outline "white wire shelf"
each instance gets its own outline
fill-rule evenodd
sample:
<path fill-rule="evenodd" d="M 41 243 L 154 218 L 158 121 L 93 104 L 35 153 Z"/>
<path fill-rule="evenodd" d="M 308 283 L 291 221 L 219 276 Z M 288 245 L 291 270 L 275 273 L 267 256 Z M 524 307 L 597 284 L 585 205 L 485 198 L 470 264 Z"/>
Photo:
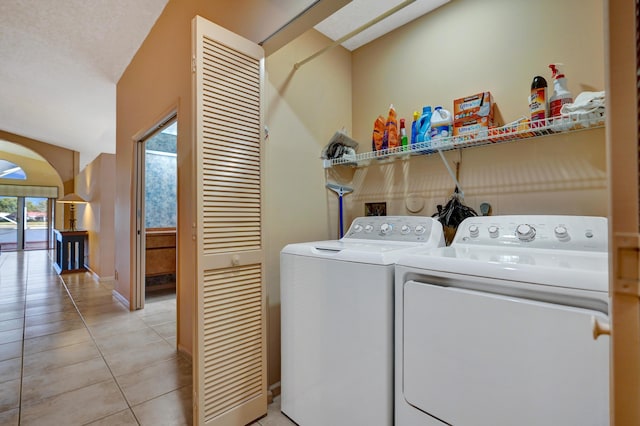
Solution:
<path fill-rule="evenodd" d="M 329 160 L 323 160 L 324 167 L 328 168 L 337 165 L 345 165 L 357 167 L 364 167 L 369 165 L 372 160 L 384 160 L 407 159 L 414 155 L 427 155 L 455 149 L 496 144 L 497 143 L 512 142 L 550 135 L 574 132 L 584 130 L 604 127 L 605 117 L 603 110 L 551 119 L 532 121 L 519 121 L 500 127 L 492 128 L 480 133 L 455 136 L 413 144 L 407 147 L 398 147 L 377 151 L 371 151 Z"/>

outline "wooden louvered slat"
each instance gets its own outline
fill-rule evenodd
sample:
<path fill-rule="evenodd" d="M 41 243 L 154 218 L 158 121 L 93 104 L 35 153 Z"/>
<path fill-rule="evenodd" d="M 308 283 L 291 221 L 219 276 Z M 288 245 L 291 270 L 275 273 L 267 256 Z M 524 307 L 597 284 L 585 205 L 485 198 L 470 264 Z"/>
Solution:
<path fill-rule="evenodd" d="M 220 316 L 226 317 L 225 322 L 205 321 L 205 363 L 204 367 L 206 372 L 204 388 L 211 406 L 207 405 L 207 415 L 215 415 L 224 407 L 239 403 L 249 396 L 260 392 L 262 380 L 262 362 L 247 362 L 245 357 L 237 357 L 240 352 L 262 347 L 262 322 L 260 306 L 262 302 L 262 273 L 261 264 L 242 267 L 207 271 L 204 284 L 204 316 L 214 318 Z M 256 308 L 248 313 L 247 309 Z"/>
<path fill-rule="evenodd" d="M 196 42 L 197 172 L 198 192 L 197 196 L 198 292 L 198 374 L 196 394 L 199 411 L 198 424 L 247 424 L 266 413 L 266 379 L 264 267 L 262 213 L 262 121 L 263 53 L 259 47 L 196 16 Z M 220 42 L 198 26 L 205 26 L 228 42 Z"/>

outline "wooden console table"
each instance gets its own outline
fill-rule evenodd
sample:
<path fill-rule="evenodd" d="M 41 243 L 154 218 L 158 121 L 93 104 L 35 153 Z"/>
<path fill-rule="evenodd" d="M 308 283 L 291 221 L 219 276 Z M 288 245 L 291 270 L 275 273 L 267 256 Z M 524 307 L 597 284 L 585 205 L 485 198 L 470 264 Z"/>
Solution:
<path fill-rule="evenodd" d="M 55 265 L 56 270 L 59 274 L 66 273 L 83 271 L 87 270 L 88 231 L 62 231 L 53 229 L 56 241 L 55 254 Z"/>

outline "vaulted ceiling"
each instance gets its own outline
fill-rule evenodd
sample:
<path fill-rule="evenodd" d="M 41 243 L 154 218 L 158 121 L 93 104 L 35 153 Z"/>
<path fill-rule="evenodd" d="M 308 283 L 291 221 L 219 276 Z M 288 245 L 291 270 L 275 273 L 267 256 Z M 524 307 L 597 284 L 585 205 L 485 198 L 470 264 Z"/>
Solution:
<path fill-rule="evenodd" d="M 80 152 L 80 164 L 81 168 L 102 152 L 115 153 L 115 118 L 116 84 L 169 0 L 1 0 L 0 6 L 0 130 L 70 149 Z M 354 0 L 345 17 L 350 27 L 342 21 L 330 21 L 317 28 L 335 39 L 374 17 L 372 13 L 386 10 L 404 2 L 401 0 Z M 276 31 L 311 5 L 321 2 L 333 2 L 334 10 L 351 0 L 251 0 L 271 13 L 263 15 L 273 17 L 264 29 L 266 35 Z M 405 18 L 403 22 L 387 25 L 385 32 L 409 20 Z M 414 3 L 441 2 L 445 0 L 419 0 Z M 422 14 L 414 11 L 409 16 L 413 19 Z M 379 31 L 368 39 L 381 35 Z"/>

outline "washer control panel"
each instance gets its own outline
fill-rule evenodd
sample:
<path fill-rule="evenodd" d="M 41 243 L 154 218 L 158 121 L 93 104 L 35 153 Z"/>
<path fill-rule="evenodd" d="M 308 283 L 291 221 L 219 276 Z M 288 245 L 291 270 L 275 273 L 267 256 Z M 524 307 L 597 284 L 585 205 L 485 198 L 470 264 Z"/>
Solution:
<path fill-rule="evenodd" d="M 607 251 L 608 239 L 607 219 L 603 217 L 585 216 L 524 215 L 512 215 L 508 216 L 487 216 L 466 218 L 459 226 L 452 244 L 465 244 L 495 246 L 517 246 L 535 248 L 595 251 Z"/>
<path fill-rule="evenodd" d="M 395 241 L 404 242 L 425 242 L 430 240 L 434 236 L 438 238 L 443 234 L 442 225 L 435 219 L 429 217 L 417 216 L 370 216 L 356 218 L 353 222 L 343 238 L 343 240 L 355 239 Z"/>

